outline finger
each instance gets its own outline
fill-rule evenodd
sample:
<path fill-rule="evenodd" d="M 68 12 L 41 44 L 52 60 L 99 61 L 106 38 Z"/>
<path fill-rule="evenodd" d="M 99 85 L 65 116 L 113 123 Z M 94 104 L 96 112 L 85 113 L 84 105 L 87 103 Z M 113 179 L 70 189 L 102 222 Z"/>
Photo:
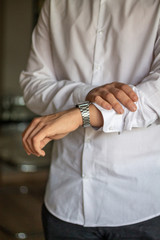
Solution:
<path fill-rule="evenodd" d="M 33 139 L 38 133 L 40 131 L 45 127 L 45 124 L 43 122 L 39 122 L 39 124 L 35 127 L 26 140 L 27 143 L 29 147 L 32 151 L 32 155 L 33 154 L 37 156 L 39 156 L 39 155 L 36 151 L 34 147 L 33 140 Z"/>
<path fill-rule="evenodd" d="M 124 91 L 117 88 L 111 88 L 110 90 L 117 100 L 129 110 L 133 112 L 137 110 L 137 109 L 136 105 Z"/>
<path fill-rule="evenodd" d="M 46 126 L 38 132 L 36 136 L 33 137 L 33 142 L 34 148 L 37 153 L 42 156 L 45 156 L 45 152 L 41 149 L 45 147 L 47 143 L 54 139 L 57 140 L 62 138 L 66 136 L 67 134 L 68 136 L 68 133 L 64 133 L 56 134 L 56 130 L 54 134 L 53 127 L 51 126 Z M 52 131 L 52 136 L 50 136 L 51 134 Z"/>
<path fill-rule="evenodd" d="M 25 130 L 22 135 L 22 141 L 24 149 L 28 155 L 31 155 L 32 154 L 32 150 L 31 149 L 28 145 L 26 135 L 25 136 L 26 131 L 27 130 Z"/>
<path fill-rule="evenodd" d="M 96 96 L 94 102 L 100 106 L 105 109 L 110 110 L 112 109 L 112 106 L 104 99 L 100 96 Z"/>
<path fill-rule="evenodd" d="M 24 149 L 28 156 L 29 155 L 30 156 L 31 155 L 31 151 L 27 148 L 25 146 L 22 141 L 23 147 Z"/>
<path fill-rule="evenodd" d="M 32 153 L 32 150 L 29 145 L 27 141 L 28 138 L 31 133 L 39 123 L 40 122 L 40 118 L 35 118 L 37 119 L 34 119 L 31 123 L 26 129 L 23 133 L 22 136 L 23 145 L 26 151 L 29 155 Z"/>
<path fill-rule="evenodd" d="M 49 138 L 47 138 L 43 139 L 40 143 L 40 148 L 42 149 L 53 139 Z"/>
<path fill-rule="evenodd" d="M 25 142 L 24 137 L 26 130 L 22 133 L 22 141 L 23 147 L 25 151 L 28 155 L 31 155 L 31 152 L 29 148 L 25 146 Z"/>
<path fill-rule="evenodd" d="M 32 139 L 33 147 L 38 154 L 42 156 L 45 156 L 45 153 L 43 149 L 42 151 L 42 146 L 43 148 L 45 145 L 43 146 L 43 142 L 45 144 L 46 141 L 47 143 L 47 139 L 50 137 L 48 137 L 50 134 L 50 128 L 47 126 L 46 126 L 40 130 Z M 53 129 L 52 131 L 52 132 L 54 136 Z"/>
<path fill-rule="evenodd" d="M 117 88 L 119 88 L 124 91 L 133 102 L 137 102 L 138 100 L 138 96 L 137 95 L 129 85 L 120 83 L 117 83 Z"/>
<path fill-rule="evenodd" d="M 124 112 L 124 111 L 121 105 L 115 96 L 111 93 L 107 93 L 105 97 L 105 98 L 110 104 L 115 111 L 119 114 L 123 114 Z"/>

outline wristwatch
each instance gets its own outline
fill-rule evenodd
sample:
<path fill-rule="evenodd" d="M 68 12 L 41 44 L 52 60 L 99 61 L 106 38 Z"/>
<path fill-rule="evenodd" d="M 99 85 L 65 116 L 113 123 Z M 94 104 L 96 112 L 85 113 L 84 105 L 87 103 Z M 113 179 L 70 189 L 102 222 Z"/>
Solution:
<path fill-rule="evenodd" d="M 89 107 L 91 103 L 89 101 L 85 101 L 85 102 L 80 103 L 76 105 L 77 109 L 78 107 L 80 111 L 82 116 L 83 122 L 83 127 L 85 128 L 90 126 L 90 116 Z"/>

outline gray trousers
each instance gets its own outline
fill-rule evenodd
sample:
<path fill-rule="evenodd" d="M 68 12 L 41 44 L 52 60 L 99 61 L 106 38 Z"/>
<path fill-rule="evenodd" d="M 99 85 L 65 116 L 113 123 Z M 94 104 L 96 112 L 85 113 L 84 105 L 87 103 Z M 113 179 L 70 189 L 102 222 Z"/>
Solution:
<path fill-rule="evenodd" d="M 120 227 L 84 227 L 80 225 L 73 224 L 66 222 L 63 221 L 55 217 L 46 209 L 45 205 L 43 205 L 42 210 L 42 220 L 44 229 L 45 237 L 46 240 L 160 240 L 160 217 L 153 218 L 153 219 L 136 224 Z"/>

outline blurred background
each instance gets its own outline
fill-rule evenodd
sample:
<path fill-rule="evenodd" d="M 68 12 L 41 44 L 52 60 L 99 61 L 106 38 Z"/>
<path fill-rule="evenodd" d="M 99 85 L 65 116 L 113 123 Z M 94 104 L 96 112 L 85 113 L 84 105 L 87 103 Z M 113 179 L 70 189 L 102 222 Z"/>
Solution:
<path fill-rule="evenodd" d="M 19 84 L 19 76 L 21 71 L 25 68 L 29 52 L 31 41 L 31 34 L 37 21 L 40 10 L 44 0 L 0 0 L 0 85 L 0 240 L 24 239 L 37 240 L 44 240 L 41 219 L 41 207 L 43 200 L 45 186 L 48 176 L 49 163 L 50 157 L 51 145 L 47 145 L 47 154 L 45 158 L 38 158 L 33 156 L 28 157 L 24 151 L 22 146 L 21 137 L 22 133 L 31 120 L 35 116 L 26 107 L 24 103 L 21 90 Z"/>

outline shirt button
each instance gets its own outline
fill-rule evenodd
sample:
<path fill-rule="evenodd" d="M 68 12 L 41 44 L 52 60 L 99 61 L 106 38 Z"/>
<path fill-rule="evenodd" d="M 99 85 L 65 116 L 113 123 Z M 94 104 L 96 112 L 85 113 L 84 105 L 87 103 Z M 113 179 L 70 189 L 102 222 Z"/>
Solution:
<path fill-rule="evenodd" d="M 100 72 L 101 68 L 100 64 L 96 64 L 95 68 L 98 72 L 99 70 Z"/>
<path fill-rule="evenodd" d="M 98 33 L 100 37 L 101 36 L 102 38 L 103 34 L 103 31 L 101 29 Z"/>
<path fill-rule="evenodd" d="M 86 175 L 84 174 L 82 174 L 82 178 L 86 178 Z"/>
<path fill-rule="evenodd" d="M 86 139 L 85 141 L 86 143 L 90 143 L 90 139 Z"/>
<path fill-rule="evenodd" d="M 111 127 L 110 125 L 109 130 L 113 131 L 111 130 L 114 130 L 112 126 Z"/>

